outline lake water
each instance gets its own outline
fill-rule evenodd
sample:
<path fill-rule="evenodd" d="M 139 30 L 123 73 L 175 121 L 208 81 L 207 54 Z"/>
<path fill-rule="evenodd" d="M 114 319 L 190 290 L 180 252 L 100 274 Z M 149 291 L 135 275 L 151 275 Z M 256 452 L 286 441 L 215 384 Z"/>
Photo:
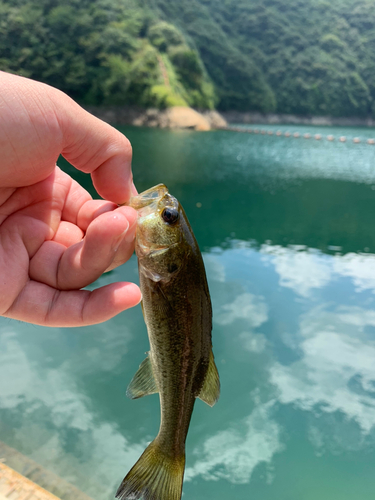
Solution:
<path fill-rule="evenodd" d="M 222 396 L 214 409 L 197 401 L 187 441 L 187 464 L 183 498 L 187 500 L 318 500 L 374 500 L 375 482 L 375 146 L 368 145 L 247 134 L 224 131 L 202 133 L 123 128 L 134 147 L 134 177 L 139 191 L 163 181 L 183 204 L 203 252 L 214 309 L 213 344 L 222 384 Z M 110 500 L 122 478 L 158 431 L 159 405 L 157 394 L 134 402 L 125 397 L 126 388 L 148 348 L 146 329 L 139 306 L 102 325 L 79 329 L 42 328 L 1 318 L 0 323 L 0 439 L 66 479 L 97 500 Z M 127 264 L 99 279 L 100 285 L 119 280 L 138 280 L 136 258 L 132 258 Z M 375 138 L 374 129 L 333 129 L 293 127 L 293 131 Z M 77 173 L 78 180 L 89 187 L 87 176 Z"/>

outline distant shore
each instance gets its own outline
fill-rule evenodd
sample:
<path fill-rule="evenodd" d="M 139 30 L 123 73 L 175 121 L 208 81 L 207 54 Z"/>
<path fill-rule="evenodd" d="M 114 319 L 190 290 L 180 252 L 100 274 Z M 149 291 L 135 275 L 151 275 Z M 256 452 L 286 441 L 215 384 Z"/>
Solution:
<path fill-rule="evenodd" d="M 344 117 L 316 116 L 305 116 L 281 114 L 264 114 L 257 112 L 248 112 L 228 111 L 220 113 L 229 124 L 237 123 L 238 124 L 255 124 L 282 125 L 304 125 L 327 126 L 352 126 L 375 127 L 375 118 Z"/>
<path fill-rule="evenodd" d="M 191 108 L 178 106 L 162 110 L 153 108 L 146 109 L 127 106 L 86 106 L 85 109 L 102 120 L 113 125 L 128 125 L 169 129 L 188 129 L 202 131 L 225 128 L 228 124 L 218 112 L 213 110 L 197 111 Z"/>
<path fill-rule="evenodd" d="M 231 111 L 221 112 L 206 110 L 194 110 L 190 108 L 179 107 L 162 110 L 152 108 L 148 109 L 126 106 L 87 106 L 86 109 L 93 114 L 103 120 L 114 125 L 129 125 L 162 128 L 179 129 L 184 128 L 198 130 L 223 129 L 229 124 L 251 124 L 332 126 L 375 127 L 375 118 L 314 116 L 305 116 L 281 114 L 264 114 L 257 112 L 245 112 Z"/>

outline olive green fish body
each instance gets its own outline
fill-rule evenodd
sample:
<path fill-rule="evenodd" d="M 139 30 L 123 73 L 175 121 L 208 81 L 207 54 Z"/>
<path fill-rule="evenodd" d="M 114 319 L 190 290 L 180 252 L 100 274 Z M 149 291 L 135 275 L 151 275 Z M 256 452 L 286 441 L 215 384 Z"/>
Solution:
<path fill-rule="evenodd" d="M 159 438 L 176 453 L 183 451 L 194 402 L 202 387 L 208 367 L 211 348 L 211 305 L 205 275 L 202 275 L 203 263 L 199 250 L 194 249 L 187 257 L 182 269 L 167 282 L 155 282 L 140 273 L 140 280 L 143 299 L 143 308 L 150 341 L 150 356 L 158 389 L 160 394 L 162 419 Z"/>
<path fill-rule="evenodd" d="M 133 379 L 128 389 L 128 395 L 133 398 L 159 392 L 161 407 L 161 421 L 158 436 L 149 446 L 121 484 L 116 496 L 121 499 L 180 500 L 185 461 L 185 442 L 195 401 L 197 396 L 212 406 L 219 397 L 219 379 L 212 352 L 211 334 L 212 324 L 212 309 L 202 256 L 184 211 L 176 199 L 171 196 L 162 184 L 134 198 L 132 205 L 139 210 L 136 243 L 136 251 L 138 259 L 143 311 L 150 342 L 150 352 Z"/>

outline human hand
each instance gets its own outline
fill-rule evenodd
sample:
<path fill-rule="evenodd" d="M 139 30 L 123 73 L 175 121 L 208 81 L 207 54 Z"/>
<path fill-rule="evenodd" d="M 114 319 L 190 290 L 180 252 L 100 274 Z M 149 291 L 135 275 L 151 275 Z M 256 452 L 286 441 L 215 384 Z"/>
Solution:
<path fill-rule="evenodd" d="M 134 249 L 134 238 L 137 213 L 129 207 L 118 207 L 118 204 L 126 202 L 132 193 L 131 148 L 129 141 L 117 130 L 86 112 L 67 96 L 56 89 L 34 81 L 0 72 L 0 315 L 45 326 L 82 326 L 101 322 L 140 302 L 141 296 L 138 286 L 131 283 L 115 283 L 90 291 L 81 289 L 96 280 L 104 271 L 114 268 L 129 259 Z M 79 170 L 90 174 L 97 192 L 108 201 L 92 199 L 88 192 L 55 165 L 60 153 Z"/>

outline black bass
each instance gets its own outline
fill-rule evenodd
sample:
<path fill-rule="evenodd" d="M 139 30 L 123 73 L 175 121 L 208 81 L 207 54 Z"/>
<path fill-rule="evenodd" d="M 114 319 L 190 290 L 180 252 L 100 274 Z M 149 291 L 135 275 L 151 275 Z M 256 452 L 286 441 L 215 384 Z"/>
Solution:
<path fill-rule="evenodd" d="M 196 397 L 213 406 L 219 398 L 220 388 L 219 376 L 214 360 L 211 341 L 212 311 L 210 298 L 202 256 L 184 211 L 177 199 L 170 195 L 166 187 L 161 184 L 132 198 L 128 204 L 139 211 L 136 235 L 136 252 L 138 260 L 143 313 L 149 336 L 150 351 L 129 385 L 127 395 L 134 399 L 159 392 L 161 411 L 161 420 L 159 432 L 127 475 L 118 489 L 116 497 L 122 500 L 177 500 L 181 498 L 185 461 L 185 442 Z"/>

